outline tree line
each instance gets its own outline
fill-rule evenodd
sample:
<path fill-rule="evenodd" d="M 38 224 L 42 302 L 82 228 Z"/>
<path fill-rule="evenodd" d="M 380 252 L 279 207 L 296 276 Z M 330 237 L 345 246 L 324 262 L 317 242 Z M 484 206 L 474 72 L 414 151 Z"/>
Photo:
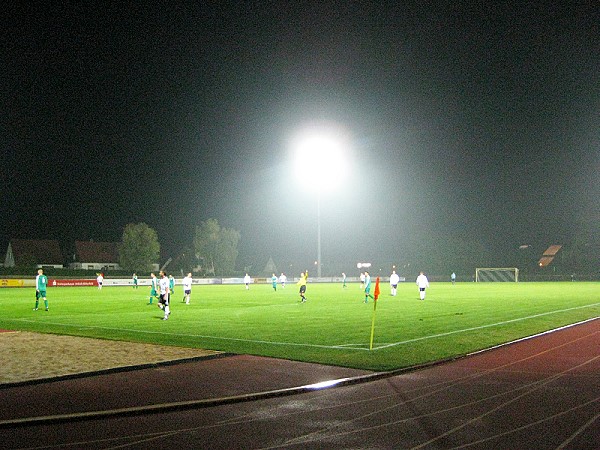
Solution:
<path fill-rule="evenodd" d="M 186 271 L 191 271 L 193 267 L 201 266 L 201 270 L 206 274 L 212 274 L 216 276 L 224 276 L 234 274 L 235 266 L 238 255 L 238 245 L 241 238 L 240 232 L 234 229 L 221 227 L 216 219 L 212 218 L 202 222 L 196 227 L 192 242 L 192 247 L 175 257 L 181 257 L 185 260 L 185 264 L 190 266 Z M 125 225 L 119 249 L 120 266 L 125 270 L 142 273 L 147 273 L 153 270 L 153 266 L 159 262 L 160 256 L 160 245 L 156 231 L 144 223 L 132 224 Z"/>

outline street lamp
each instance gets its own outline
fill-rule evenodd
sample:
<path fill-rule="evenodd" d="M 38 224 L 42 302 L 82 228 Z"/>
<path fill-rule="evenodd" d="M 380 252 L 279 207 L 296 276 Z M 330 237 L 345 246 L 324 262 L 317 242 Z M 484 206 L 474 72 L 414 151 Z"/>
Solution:
<path fill-rule="evenodd" d="M 321 277 L 322 266 L 321 251 L 321 192 L 330 191 L 338 185 L 347 172 L 347 158 L 345 158 L 345 137 L 338 131 L 316 127 L 301 132 L 293 143 L 294 151 L 296 160 L 295 165 L 299 181 L 305 189 L 316 193 L 317 203 L 317 259 L 316 263 L 317 277 Z"/>

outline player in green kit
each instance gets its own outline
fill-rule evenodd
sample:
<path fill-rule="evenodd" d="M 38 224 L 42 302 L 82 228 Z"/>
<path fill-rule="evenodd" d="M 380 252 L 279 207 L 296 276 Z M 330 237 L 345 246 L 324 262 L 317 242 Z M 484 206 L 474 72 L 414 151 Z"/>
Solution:
<path fill-rule="evenodd" d="M 154 273 L 151 273 L 151 290 L 148 304 L 151 305 L 153 304 L 153 299 L 158 296 L 158 281 Z"/>
<path fill-rule="evenodd" d="M 364 303 L 368 303 L 368 297 L 373 298 L 373 297 L 370 293 L 371 282 L 371 278 L 369 272 L 365 271 L 364 275 L 365 277 L 364 287 L 365 297 Z"/>
<path fill-rule="evenodd" d="M 42 298 L 44 302 L 45 306 L 45 310 L 47 311 L 49 310 L 47 297 L 46 290 L 48 281 L 47 276 L 43 274 L 43 270 L 39 268 L 36 278 L 36 298 L 34 311 L 38 310 L 39 303 L 39 299 Z"/>
<path fill-rule="evenodd" d="M 169 284 L 170 294 L 174 294 L 175 280 L 173 276 L 171 275 L 168 276 Z"/>
<path fill-rule="evenodd" d="M 277 287 L 277 281 L 278 281 L 277 277 L 274 272 L 271 279 L 273 290 L 276 291 Z"/>

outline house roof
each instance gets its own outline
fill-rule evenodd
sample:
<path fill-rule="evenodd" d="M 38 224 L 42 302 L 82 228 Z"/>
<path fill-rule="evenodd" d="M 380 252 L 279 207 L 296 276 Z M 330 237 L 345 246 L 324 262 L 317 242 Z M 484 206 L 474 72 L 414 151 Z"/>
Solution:
<path fill-rule="evenodd" d="M 543 256 L 555 256 L 562 247 L 562 245 L 551 245 L 548 249 L 547 248 L 543 254 Z"/>
<path fill-rule="evenodd" d="M 63 259 L 59 244 L 57 240 L 38 240 L 16 239 L 10 239 L 10 246 L 16 263 L 19 264 L 19 259 L 27 256 L 34 257 L 36 264 L 63 264 Z"/>
<path fill-rule="evenodd" d="M 75 241 L 76 258 L 79 262 L 112 263 L 116 263 L 119 261 L 118 248 L 118 244 L 114 242 L 104 242 L 82 241 Z"/>

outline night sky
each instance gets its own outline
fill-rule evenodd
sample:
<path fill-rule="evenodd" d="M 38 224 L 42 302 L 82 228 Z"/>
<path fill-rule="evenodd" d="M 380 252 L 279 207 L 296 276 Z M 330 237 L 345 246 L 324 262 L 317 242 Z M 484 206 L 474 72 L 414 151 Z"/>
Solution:
<path fill-rule="evenodd" d="M 87 2 L 70 6 L 10 6 L 4 15 L 1 87 L 1 200 L 0 249 L 12 238 L 119 241 L 125 224 L 143 222 L 156 229 L 165 254 L 173 256 L 191 244 L 195 226 L 209 217 L 241 232 L 239 266 L 272 257 L 281 266 L 308 264 L 316 258 L 316 195 L 305 190 L 294 174 L 291 138 L 307 126 L 331 127 L 348 137 L 347 159 L 353 169 L 340 188 L 320 195 L 324 270 L 341 262 L 424 260 L 431 254 L 450 254 L 462 245 L 485 250 L 494 264 L 508 263 L 514 249 L 525 243 L 541 248 L 574 242 L 580 234 L 600 234 L 600 8 L 597 2 L 560 2 L 551 6 L 450 2 L 443 8 L 436 2 L 200 2 L 166 6 L 120 5 Z"/>

